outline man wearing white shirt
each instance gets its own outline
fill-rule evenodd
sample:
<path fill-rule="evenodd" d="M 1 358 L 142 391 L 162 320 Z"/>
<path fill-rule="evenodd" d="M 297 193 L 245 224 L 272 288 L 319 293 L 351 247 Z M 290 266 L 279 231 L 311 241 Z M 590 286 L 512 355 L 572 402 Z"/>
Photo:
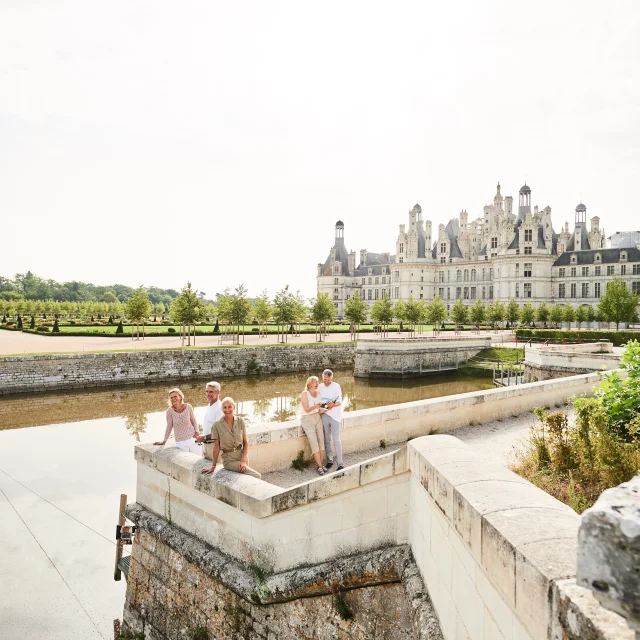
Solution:
<path fill-rule="evenodd" d="M 219 383 L 213 381 L 206 384 L 206 394 L 209 404 L 203 420 L 203 430 L 204 438 L 201 436 L 198 441 L 208 440 L 211 434 L 212 426 L 215 422 L 223 417 L 221 405 L 219 398 L 221 387 Z"/>
<path fill-rule="evenodd" d="M 340 385 L 333 381 L 333 372 L 327 368 L 323 373 L 323 383 L 318 386 L 318 391 L 321 397 L 321 401 L 326 404 L 327 411 L 322 414 L 327 462 L 325 466 L 325 470 L 329 470 L 333 465 L 333 460 L 331 442 L 332 437 L 337 459 L 337 471 L 341 471 L 344 468 L 343 463 L 342 450 L 340 438 L 340 433 L 342 410 L 342 394 Z"/>

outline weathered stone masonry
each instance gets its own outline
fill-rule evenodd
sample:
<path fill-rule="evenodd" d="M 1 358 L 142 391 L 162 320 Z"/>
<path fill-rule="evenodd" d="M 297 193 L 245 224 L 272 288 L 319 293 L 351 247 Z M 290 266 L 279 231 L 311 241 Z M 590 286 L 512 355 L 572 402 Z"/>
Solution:
<path fill-rule="evenodd" d="M 98 387 L 113 385 L 142 384 L 152 382 L 213 377 L 228 377 L 300 371 L 317 371 L 327 367 L 353 366 L 355 354 L 355 344 L 321 344 L 301 346 L 270 346 L 251 348 L 215 348 L 211 349 L 83 354 L 68 354 L 33 356 L 12 356 L 0 358 L 0 395 L 47 390 Z"/>

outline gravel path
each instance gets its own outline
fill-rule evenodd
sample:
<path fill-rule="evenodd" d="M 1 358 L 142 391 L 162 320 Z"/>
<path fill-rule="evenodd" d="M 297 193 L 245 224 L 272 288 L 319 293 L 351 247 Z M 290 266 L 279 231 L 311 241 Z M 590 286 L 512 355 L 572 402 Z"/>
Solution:
<path fill-rule="evenodd" d="M 312 480 L 319 477 L 316 468 L 314 461 L 305 471 L 299 471 L 291 467 L 286 469 L 267 473 L 262 475 L 262 479 L 274 485 L 286 488 Z M 345 468 L 375 457 L 398 450 L 405 443 L 399 443 L 394 445 L 389 445 L 383 449 L 379 447 L 354 453 L 344 454 L 344 464 Z M 334 457 L 334 465 L 331 471 L 335 472 L 337 465 Z"/>

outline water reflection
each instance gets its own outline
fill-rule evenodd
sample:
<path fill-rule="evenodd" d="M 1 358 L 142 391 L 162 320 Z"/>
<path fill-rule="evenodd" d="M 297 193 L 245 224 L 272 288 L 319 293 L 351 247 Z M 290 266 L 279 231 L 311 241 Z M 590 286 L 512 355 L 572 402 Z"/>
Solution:
<path fill-rule="evenodd" d="M 167 383 L 163 385 L 18 396 L 0 399 L 0 430 L 110 418 L 122 418 L 127 431 L 139 441 L 146 430 L 149 415 L 158 414 L 166 409 L 167 390 L 173 385 Z M 351 371 L 336 371 L 336 379 L 343 388 L 345 410 L 349 411 L 491 388 L 491 380 L 486 378 L 458 377 L 454 375 L 433 376 L 406 380 L 373 380 L 355 379 Z M 305 375 L 288 374 L 261 378 L 222 380 L 222 397 L 231 396 L 236 400 L 238 414 L 244 416 L 250 425 L 271 422 L 285 422 L 295 419 L 300 411 L 300 395 L 306 379 Z M 206 404 L 204 389 L 206 381 L 186 381 L 179 384 L 187 400 L 195 407 L 198 420 L 202 419 Z"/>

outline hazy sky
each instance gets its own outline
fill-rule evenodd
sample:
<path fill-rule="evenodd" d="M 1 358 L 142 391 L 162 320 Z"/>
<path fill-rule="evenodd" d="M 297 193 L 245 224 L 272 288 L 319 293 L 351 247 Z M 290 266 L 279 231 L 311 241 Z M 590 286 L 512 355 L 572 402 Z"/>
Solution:
<path fill-rule="evenodd" d="M 344 221 L 347 248 L 394 252 L 398 226 L 416 201 L 436 227 L 466 208 L 474 219 L 494 195 L 497 180 L 514 199 L 525 180 L 532 187 L 532 204 L 551 206 L 555 229 L 572 217 L 580 199 L 607 230 L 640 229 L 640 73 L 640 2 L 629 1 L 445 2 L 273 2 L 133 2 L 0 0 L 0 276 L 31 270 L 46 278 L 181 288 L 189 279 L 208 295 L 243 282 L 252 295 L 267 287 L 271 295 L 285 284 L 314 296 L 316 265 L 327 257 L 338 217 Z"/>

